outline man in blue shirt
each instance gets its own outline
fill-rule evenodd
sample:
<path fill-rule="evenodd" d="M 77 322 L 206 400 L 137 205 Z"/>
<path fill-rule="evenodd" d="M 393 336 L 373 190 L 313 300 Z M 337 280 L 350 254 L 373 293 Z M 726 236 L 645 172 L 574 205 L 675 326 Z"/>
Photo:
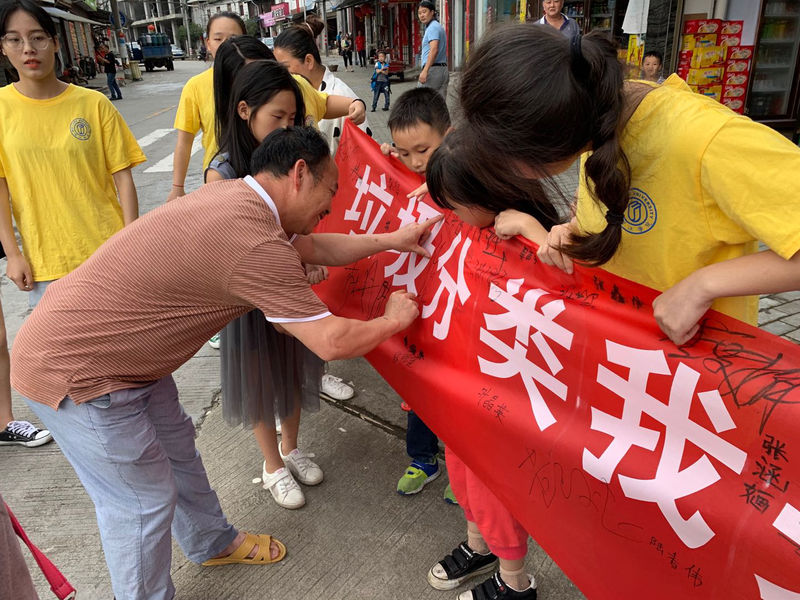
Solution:
<path fill-rule="evenodd" d="M 581 34 L 580 27 L 576 20 L 570 19 L 562 11 L 565 0 L 545 0 L 542 2 L 544 15 L 537 23 L 544 25 L 549 25 L 559 30 L 566 37 L 571 39 Z"/>
<path fill-rule="evenodd" d="M 422 70 L 418 78 L 418 87 L 429 87 L 435 89 L 446 99 L 449 80 L 449 73 L 447 65 L 447 43 L 446 32 L 435 16 L 435 5 L 429 0 L 424 0 L 419 4 L 418 13 L 419 20 L 426 28 L 422 43 L 421 65 Z"/>

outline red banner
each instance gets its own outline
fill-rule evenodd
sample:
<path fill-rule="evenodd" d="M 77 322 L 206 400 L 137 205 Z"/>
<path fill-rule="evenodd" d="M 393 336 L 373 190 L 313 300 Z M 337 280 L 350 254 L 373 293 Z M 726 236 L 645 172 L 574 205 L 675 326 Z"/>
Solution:
<path fill-rule="evenodd" d="M 597 269 L 577 268 L 572 276 L 538 263 L 534 246 L 517 239 L 503 242 L 491 231 L 466 226 L 453 213 L 406 197 L 421 181 L 393 158 L 385 158 L 371 139 L 348 122 L 338 150 L 339 192 L 321 230 L 351 233 L 384 232 L 446 212 L 427 244 L 433 258 L 386 252 L 332 272 L 319 292 L 335 314 L 365 320 L 381 315 L 390 292 L 404 288 L 418 294 L 422 315 L 410 328 L 386 342 L 368 356 L 369 361 L 442 440 L 482 478 L 569 577 L 590 599 L 762 598 L 766 600 L 800 599 L 800 391 L 800 350 L 791 343 L 720 314 L 709 311 L 695 340 L 680 349 L 667 340 L 653 320 L 651 305 L 658 292 Z"/>

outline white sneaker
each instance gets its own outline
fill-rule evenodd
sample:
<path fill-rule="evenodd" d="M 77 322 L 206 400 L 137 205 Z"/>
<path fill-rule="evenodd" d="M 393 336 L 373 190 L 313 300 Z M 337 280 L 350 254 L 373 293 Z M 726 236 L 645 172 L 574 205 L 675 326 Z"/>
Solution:
<path fill-rule="evenodd" d="M 219 349 L 220 347 L 220 334 L 218 333 L 211 337 L 208 343 L 211 348 L 215 349 Z"/>
<path fill-rule="evenodd" d="M 344 383 L 342 379 L 329 374 L 324 374 L 321 380 L 320 395 L 332 400 L 350 400 L 354 395 L 354 389 L 345 383 Z"/>
<path fill-rule="evenodd" d="M 311 486 L 317 485 L 323 481 L 324 475 L 319 466 L 309 459 L 316 456 L 312 453 L 305 454 L 298 449 L 292 450 L 288 456 L 283 454 L 279 444 L 279 450 L 281 457 L 288 468 L 296 477 L 300 483 Z"/>
<path fill-rule="evenodd" d="M 298 509 L 305 505 L 305 498 L 303 493 L 288 468 L 282 468 L 272 474 L 268 474 L 264 462 L 262 477 L 263 482 L 262 487 L 269 490 L 277 504 L 282 507 L 288 509 Z"/>

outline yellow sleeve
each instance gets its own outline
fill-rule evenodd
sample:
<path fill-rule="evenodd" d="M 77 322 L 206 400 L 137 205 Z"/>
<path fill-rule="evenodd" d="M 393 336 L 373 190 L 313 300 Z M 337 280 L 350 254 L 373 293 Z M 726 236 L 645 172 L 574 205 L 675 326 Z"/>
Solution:
<path fill-rule="evenodd" d="M 328 94 L 314 89 L 311 85 L 304 77 L 297 75 L 292 75 L 300 88 L 303 98 L 307 118 L 311 116 L 315 127 L 320 120 L 324 119 L 327 111 L 327 102 Z"/>
<path fill-rule="evenodd" d="M 122 116 L 109 100 L 104 98 L 100 110 L 103 132 L 103 146 L 106 168 L 109 173 L 113 174 L 125 169 L 134 167 L 146 161 L 145 156 Z"/>
<path fill-rule="evenodd" d="M 800 250 L 800 213 L 797 209 L 800 195 L 800 148 L 774 130 L 743 117 L 735 117 L 723 126 L 707 147 L 701 162 L 701 184 L 709 227 L 715 239 L 728 244 L 744 243 L 753 239 L 763 242 L 772 250 L 787 260 Z"/>
<path fill-rule="evenodd" d="M 195 135 L 201 129 L 201 123 L 200 106 L 196 97 L 196 86 L 193 78 L 187 82 L 182 91 L 174 123 L 175 128 Z"/>

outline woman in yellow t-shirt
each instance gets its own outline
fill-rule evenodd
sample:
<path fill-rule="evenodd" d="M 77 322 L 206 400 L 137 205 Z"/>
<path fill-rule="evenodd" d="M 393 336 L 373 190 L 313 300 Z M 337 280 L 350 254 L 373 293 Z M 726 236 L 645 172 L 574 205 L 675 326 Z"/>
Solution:
<path fill-rule="evenodd" d="M 19 74 L 19 81 L 0 89 L 0 241 L 8 258 L 7 275 L 22 291 L 28 292 L 30 305 L 35 306 L 50 283 L 64 276 L 82 264 L 107 239 L 138 216 L 138 200 L 130 169 L 146 159 L 120 115 L 104 94 L 63 83 L 57 79 L 56 68 L 60 41 L 53 21 L 42 8 L 29 0 L 13 0 L 0 6 L 0 49 Z M 38 429 L 26 421 L 16 421 L 12 413 L 5 325 L 0 314 L 0 445 L 17 444 L 29 447 L 38 446 L 53 439 L 49 432 Z M 23 252 L 18 248 L 12 223 L 12 211 L 21 237 Z"/>
<path fill-rule="evenodd" d="M 195 135 L 202 129 L 202 145 L 204 149 L 203 169 L 205 170 L 218 150 L 215 133 L 215 114 L 213 84 L 214 78 L 214 65 L 207 70 L 189 79 L 182 92 L 177 111 L 174 126 L 179 131 L 173 158 L 173 176 L 172 187 L 166 201 L 185 195 L 184 184 L 191 156 L 191 149 Z M 214 59 L 221 44 L 231 37 L 247 35 L 246 26 L 239 15 L 228 11 L 215 14 L 208 20 L 205 43 L 209 55 Z"/>
<path fill-rule="evenodd" d="M 16 0 L 3 6 L 0 28 L 0 48 L 19 74 L 19 81 L 0 89 L 0 205 L 0 240 L 8 257 L 7 275 L 21 290 L 30 292 L 31 306 L 37 302 L 47 284 L 64 276 L 79 266 L 107 239 L 138 217 L 138 200 L 131 173 L 131 168 L 145 161 L 145 157 L 120 114 L 105 95 L 58 81 L 56 70 L 59 42 L 53 22 L 44 10 L 27 0 Z M 11 210 L 22 239 L 23 253 L 17 246 L 11 220 Z"/>
<path fill-rule="evenodd" d="M 758 323 L 758 295 L 800 289 L 800 224 L 796 197 L 800 176 L 800 150 L 786 138 L 708 98 L 695 94 L 675 74 L 659 86 L 646 82 L 626 82 L 613 45 L 599 33 L 570 41 L 546 29 L 519 25 L 488 36 L 478 47 L 462 77 L 463 148 L 448 143 L 428 168 L 439 172 L 433 185 L 440 203 L 471 204 L 490 218 L 497 213 L 496 230 L 504 237 L 523 233 L 541 244 L 540 257 L 545 262 L 571 271 L 573 260 L 598 266 L 663 292 L 654 304 L 655 320 L 672 341 L 679 345 L 692 338 L 709 307 L 754 325 Z M 548 234 L 520 210 L 504 213 L 510 198 L 528 198 L 528 205 L 553 209 L 539 182 L 565 170 L 581 156 L 581 174 L 574 217 L 568 224 L 555 226 Z M 457 162 L 469 166 L 470 176 L 488 191 L 479 198 L 465 199 L 466 181 L 450 178 Z M 759 240 L 770 249 L 758 252 Z"/>

